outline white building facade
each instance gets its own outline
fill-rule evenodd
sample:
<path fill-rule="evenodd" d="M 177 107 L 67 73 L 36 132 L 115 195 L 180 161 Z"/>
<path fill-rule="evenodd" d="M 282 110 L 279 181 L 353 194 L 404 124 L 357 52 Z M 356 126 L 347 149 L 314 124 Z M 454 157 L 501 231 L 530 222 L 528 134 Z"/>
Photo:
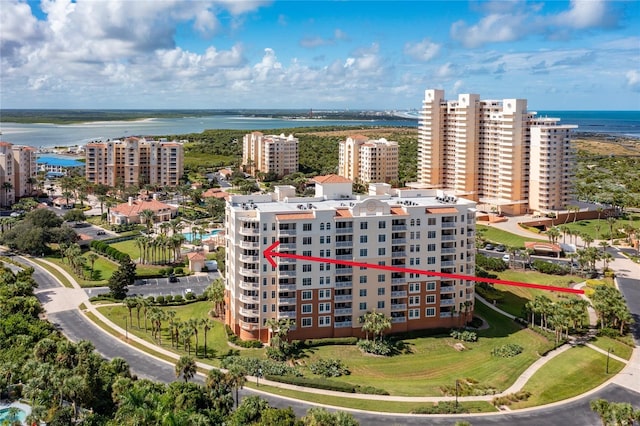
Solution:
<path fill-rule="evenodd" d="M 457 327 L 473 317 L 474 286 L 471 280 L 442 278 L 404 271 L 406 268 L 474 276 L 475 202 L 446 196 L 435 190 L 391 190 L 389 185 L 372 185 L 371 195 L 353 197 L 351 180 L 335 175 L 315 177 L 316 197 L 296 198 L 294 187 L 280 186 L 271 194 L 231 197 L 226 206 L 226 323 L 243 339 L 269 340 L 268 320 L 286 318 L 295 321 L 295 329 L 289 334 L 292 339 L 361 336 L 361 316 L 372 311 L 382 312 L 393 320 L 391 333 L 437 327 Z M 264 250 L 276 241 L 280 243 L 276 251 L 398 268 L 390 271 L 276 257 L 277 267 L 273 268 L 263 255 Z"/>
<path fill-rule="evenodd" d="M 339 142 L 339 158 L 338 175 L 342 176 L 353 181 L 364 183 L 390 182 L 398 179 L 398 172 L 399 156 L 398 143 L 393 141 L 388 141 L 383 138 L 377 140 L 368 138 L 360 135 L 356 135 Z"/>

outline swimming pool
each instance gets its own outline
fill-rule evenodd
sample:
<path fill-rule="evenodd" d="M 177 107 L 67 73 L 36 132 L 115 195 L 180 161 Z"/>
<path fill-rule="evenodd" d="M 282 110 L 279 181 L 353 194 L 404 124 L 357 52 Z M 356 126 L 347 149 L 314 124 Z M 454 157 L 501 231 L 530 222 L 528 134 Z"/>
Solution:
<path fill-rule="evenodd" d="M 212 230 L 205 234 L 194 236 L 197 238 L 201 237 L 202 241 L 210 237 L 217 235 L 221 230 Z M 188 242 L 192 242 L 193 240 L 194 234 L 187 232 L 183 233 L 183 234 Z"/>
<path fill-rule="evenodd" d="M 26 420 L 27 414 L 24 410 L 17 408 L 17 412 L 15 416 L 10 415 L 10 408 L 4 408 L 0 409 L 0 424 L 6 421 L 9 422 L 14 422 L 17 420 L 24 424 Z"/>

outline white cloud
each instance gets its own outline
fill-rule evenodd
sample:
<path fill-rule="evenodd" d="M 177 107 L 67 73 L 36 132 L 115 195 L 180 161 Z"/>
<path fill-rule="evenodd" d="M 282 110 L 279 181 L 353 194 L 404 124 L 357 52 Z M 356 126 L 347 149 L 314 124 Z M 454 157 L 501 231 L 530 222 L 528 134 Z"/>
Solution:
<path fill-rule="evenodd" d="M 525 35 L 532 23 L 525 24 L 525 16 L 521 15 L 495 14 L 490 14 L 482 19 L 477 25 L 469 26 L 463 21 L 458 21 L 452 24 L 450 33 L 452 38 L 459 41 L 466 47 L 477 47 L 487 43 L 515 41 Z"/>
<path fill-rule="evenodd" d="M 640 91 L 640 72 L 637 71 L 639 70 L 630 70 L 625 74 L 626 80 L 626 84 L 631 90 L 636 91 Z"/>
<path fill-rule="evenodd" d="M 407 42 L 404 47 L 404 54 L 409 56 L 416 60 L 423 62 L 427 62 L 433 58 L 437 55 L 439 51 L 441 46 L 439 44 L 432 42 L 427 38 L 426 38 L 421 41 L 416 43 Z"/>
<path fill-rule="evenodd" d="M 601 27 L 605 28 L 615 25 L 617 17 L 610 11 L 607 8 L 605 0 L 571 0 L 570 9 L 567 11 L 559 14 L 556 18 L 556 22 L 558 26 L 567 26 L 578 29 L 596 28 Z"/>
<path fill-rule="evenodd" d="M 310 36 L 302 38 L 298 44 L 302 47 L 312 49 L 317 47 L 336 44 L 339 41 L 348 41 L 349 39 L 348 35 L 343 31 L 339 29 L 335 29 L 334 32 L 333 37 L 324 38 L 319 36 Z"/>

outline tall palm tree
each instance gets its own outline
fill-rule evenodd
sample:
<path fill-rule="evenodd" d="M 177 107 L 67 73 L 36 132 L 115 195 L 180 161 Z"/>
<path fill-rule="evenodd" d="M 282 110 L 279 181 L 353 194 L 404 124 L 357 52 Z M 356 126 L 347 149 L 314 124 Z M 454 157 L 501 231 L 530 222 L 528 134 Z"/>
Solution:
<path fill-rule="evenodd" d="M 239 390 L 242 389 L 246 381 L 246 371 L 241 367 L 237 365 L 233 365 L 229 370 L 227 374 L 229 382 L 231 386 L 235 391 L 235 398 L 236 408 L 238 407 L 239 401 Z"/>
<path fill-rule="evenodd" d="M 180 378 L 181 375 L 184 379 L 185 383 L 194 377 L 197 371 L 197 367 L 195 362 L 193 358 L 189 356 L 182 356 L 178 361 L 175 366 L 175 370 L 176 378 Z"/>
<path fill-rule="evenodd" d="M 201 324 L 203 328 L 204 336 L 204 357 L 206 358 L 208 357 L 207 344 L 207 332 L 213 328 L 215 324 L 211 319 L 207 318 L 203 318 L 201 321 Z"/>
<path fill-rule="evenodd" d="M 94 266 L 95 262 L 99 257 L 98 255 L 92 252 L 87 255 L 87 259 L 89 260 L 91 266 L 90 275 L 90 279 L 93 280 L 93 278 Z"/>
<path fill-rule="evenodd" d="M 2 184 L 2 188 L 4 191 L 4 196 L 5 194 L 4 200 L 4 204 L 5 206 L 9 206 L 10 205 L 9 200 L 9 193 L 13 188 L 13 186 L 11 182 L 3 182 Z"/>
<path fill-rule="evenodd" d="M 613 229 L 616 222 L 617 221 L 615 217 L 608 217 L 607 220 L 608 226 L 609 224 L 610 236 L 610 243 L 613 247 L 613 242 L 614 234 Z"/>
<path fill-rule="evenodd" d="M 147 234 L 150 234 L 153 226 L 153 223 L 155 216 L 154 210 L 146 209 L 141 212 L 140 213 L 140 218 L 141 220 L 145 225 L 147 229 Z"/>
<path fill-rule="evenodd" d="M 198 334 L 199 330 L 200 322 L 198 319 L 192 318 L 188 320 L 187 325 L 191 329 L 192 333 L 195 337 L 195 344 L 194 351 L 196 358 L 198 355 Z"/>

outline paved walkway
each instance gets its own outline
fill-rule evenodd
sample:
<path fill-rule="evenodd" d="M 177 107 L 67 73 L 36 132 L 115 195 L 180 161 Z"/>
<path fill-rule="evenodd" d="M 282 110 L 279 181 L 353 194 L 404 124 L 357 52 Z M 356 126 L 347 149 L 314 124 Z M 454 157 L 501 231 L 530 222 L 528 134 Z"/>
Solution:
<path fill-rule="evenodd" d="M 77 283 L 74 278 L 60 267 L 50 262 L 43 261 L 63 274 L 73 284 L 73 289 L 61 287 L 54 290 L 50 296 L 51 300 L 44 305 L 47 312 L 56 312 L 78 308 L 81 303 L 85 303 L 86 309 L 82 310 L 83 315 L 90 312 L 118 334 L 124 338 L 126 331 L 114 323 L 101 313 L 89 300 L 85 292 Z M 353 394 L 308 388 L 269 381 L 262 379 L 261 383 L 276 387 L 302 392 L 334 396 L 342 398 L 388 401 L 397 402 L 428 402 L 451 401 L 455 400 L 455 396 L 445 397 L 415 397 L 357 394 Z M 567 344 L 552 351 L 532 364 L 507 390 L 495 395 L 457 397 L 459 401 L 490 401 L 494 398 L 517 392 L 522 389 L 528 380 L 547 362 L 571 347 Z M 624 370 L 602 385 L 588 393 L 595 392 L 611 382 L 617 383 L 637 392 L 640 392 L 640 361 L 640 350 L 636 348 L 630 361 L 615 357 L 619 361 L 628 363 Z M 127 339 L 171 359 L 177 360 L 180 356 L 171 351 L 148 342 L 130 333 Z M 478 296 L 480 301 L 495 310 L 511 318 L 515 318 Z M 197 363 L 198 367 L 206 371 L 215 368 L 203 363 Z M 140 350 L 159 362 L 168 362 L 160 358 Z M 602 352 L 602 350 L 592 345 L 587 345 L 595 350 Z M 257 378 L 248 376 L 247 380 L 254 382 Z"/>

